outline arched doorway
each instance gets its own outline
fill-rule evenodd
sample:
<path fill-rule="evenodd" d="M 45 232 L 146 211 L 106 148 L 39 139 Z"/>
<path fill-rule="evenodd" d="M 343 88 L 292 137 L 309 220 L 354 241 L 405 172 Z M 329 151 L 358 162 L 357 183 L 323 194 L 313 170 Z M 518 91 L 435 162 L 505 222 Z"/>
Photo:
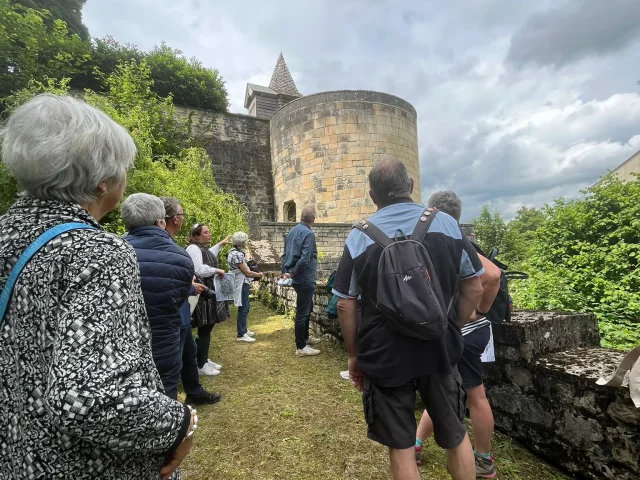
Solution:
<path fill-rule="evenodd" d="M 296 208 L 295 201 L 291 200 L 284 203 L 283 208 L 283 216 L 285 222 L 290 222 L 295 223 L 297 219 Z"/>

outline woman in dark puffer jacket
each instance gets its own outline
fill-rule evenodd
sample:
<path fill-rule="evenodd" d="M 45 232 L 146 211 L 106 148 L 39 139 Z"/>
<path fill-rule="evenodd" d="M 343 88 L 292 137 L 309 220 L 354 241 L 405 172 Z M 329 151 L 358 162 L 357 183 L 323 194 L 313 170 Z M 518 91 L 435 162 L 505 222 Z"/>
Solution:
<path fill-rule="evenodd" d="M 179 381 L 182 363 L 180 344 L 180 330 L 182 322 L 179 309 L 188 298 L 194 275 L 193 263 L 189 255 L 181 248 L 177 246 L 166 231 L 164 203 L 157 197 L 143 193 L 138 193 L 129 196 L 122 205 L 122 220 L 128 232 L 124 238 L 135 250 L 141 274 L 141 286 L 151 329 L 153 358 L 162 380 L 167 396 L 177 399 L 177 386 Z"/>

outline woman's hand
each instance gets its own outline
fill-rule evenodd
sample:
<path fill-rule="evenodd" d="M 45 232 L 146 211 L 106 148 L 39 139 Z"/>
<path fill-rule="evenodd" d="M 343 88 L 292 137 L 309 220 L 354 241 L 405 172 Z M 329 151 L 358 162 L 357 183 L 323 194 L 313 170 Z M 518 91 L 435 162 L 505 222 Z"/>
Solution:
<path fill-rule="evenodd" d="M 193 285 L 195 290 L 195 295 L 199 295 L 206 289 L 205 285 L 199 283 L 195 283 L 194 281 Z"/>
<path fill-rule="evenodd" d="M 161 480 L 167 480 L 174 472 L 177 469 L 192 447 L 193 441 L 193 436 L 188 438 L 185 438 L 171 455 L 167 464 L 160 470 Z M 191 414 L 190 423 L 188 431 L 189 432 L 193 429 L 194 423 L 194 417 L 195 413 L 191 409 Z"/>
<path fill-rule="evenodd" d="M 216 273 L 219 277 L 224 278 L 226 273 L 224 270 L 218 269 Z"/>
<path fill-rule="evenodd" d="M 221 247 L 222 246 L 226 245 L 230 242 L 231 236 L 231 235 L 229 235 L 224 239 L 220 242 Z"/>

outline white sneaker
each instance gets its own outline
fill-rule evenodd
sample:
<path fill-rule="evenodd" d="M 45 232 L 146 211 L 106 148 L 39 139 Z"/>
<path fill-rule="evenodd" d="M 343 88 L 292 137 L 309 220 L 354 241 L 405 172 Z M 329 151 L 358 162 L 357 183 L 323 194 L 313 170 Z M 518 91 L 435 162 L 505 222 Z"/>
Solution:
<path fill-rule="evenodd" d="M 212 366 L 215 370 L 220 370 L 222 369 L 222 365 L 218 364 L 214 362 L 210 359 L 208 359 L 207 362 L 207 364 Z"/>
<path fill-rule="evenodd" d="M 245 342 L 252 343 L 257 341 L 255 340 L 257 339 L 253 338 L 247 334 L 245 334 L 245 335 L 241 337 L 237 337 L 237 341 L 240 342 Z"/>
<path fill-rule="evenodd" d="M 205 363 L 203 367 L 198 369 L 198 373 L 201 375 L 210 376 L 216 376 L 220 374 L 220 371 L 212 367 L 209 363 Z"/>
<path fill-rule="evenodd" d="M 349 380 L 350 379 L 349 372 L 350 371 L 346 370 L 340 372 L 340 377 L 345 380 Z"/>
<path fill-rule="evenodd" d="M 251 331 L 247 331 L 247 333 L 245 333 L 251 337 L 254 337 L 255 336 L 255 332 Z"/>
<path fill-rule="evenodd" d="M 314 356 L 320 354 L 320 350 L 315 349 L 307 345 L 302 349 L 297 349 L 295 353 L 296 356 Z"/>

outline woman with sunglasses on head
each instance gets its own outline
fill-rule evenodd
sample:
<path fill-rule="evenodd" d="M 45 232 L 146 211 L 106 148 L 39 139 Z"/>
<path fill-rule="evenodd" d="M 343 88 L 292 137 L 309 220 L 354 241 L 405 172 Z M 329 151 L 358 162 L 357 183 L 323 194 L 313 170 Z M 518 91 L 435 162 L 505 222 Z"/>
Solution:
<path fill-rule="evenodd" d="M 217 302 L 215 296 L 206 297 L 201 295 L 192 316 L 192 325 L 198 328 L 198 336 L 196 340 L 198 369 L 200 375 L 216 376 L 220 374 L 221 366 L 208 358 L 210 344 L 211 332 L 215 324 L 227 320 L 229 316 L 224 302 Z M 209 228 L 205 225 L 196 223 L 191 229 L 187 238 L 189 244 L 186 250 L 193 260 L 196 276 L 200 277 L 205 286 L 214 292 L 214 275 L 225 275 L 225 271 L 219 268 L 218 255 L 222 247 L 229 242 L 230 236 L 210 248 L 211 236 Z"/>

